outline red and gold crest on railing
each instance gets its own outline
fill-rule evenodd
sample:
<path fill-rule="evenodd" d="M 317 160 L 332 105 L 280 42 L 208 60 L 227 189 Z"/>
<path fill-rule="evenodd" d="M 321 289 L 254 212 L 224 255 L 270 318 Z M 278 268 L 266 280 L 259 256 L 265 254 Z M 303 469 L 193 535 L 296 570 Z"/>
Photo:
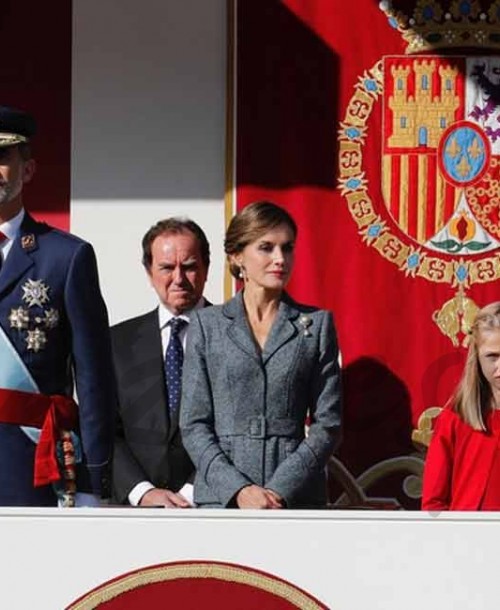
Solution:
<path fill-rule="evenodd" d="M 257 608 L 261 610 L 328 610 L 326 606 L 301 589 L 284 580 L 270 574 L 237 564 L 207 561 L 183 561 L 152 566 L 122 575 L 94 589 L 69 606 L 66 610 L 117 610 L 127 608 L 127 610 L 139 610 L 170 607 L 187 608 L 202 608 L 208 610 L 253 610 Z"/>

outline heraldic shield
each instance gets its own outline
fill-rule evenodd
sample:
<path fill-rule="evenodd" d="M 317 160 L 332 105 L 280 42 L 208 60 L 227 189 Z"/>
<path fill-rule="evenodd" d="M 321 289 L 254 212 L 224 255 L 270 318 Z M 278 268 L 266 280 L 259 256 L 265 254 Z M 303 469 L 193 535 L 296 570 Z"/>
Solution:
<path fill-rule="evenodd" d="M 437 5 L 430 1 L 431 13 L 426 17 L 416 9 L 413 27 L 406 17 L 388 5 L 383 8 L 392 27 L 397 28 L 408 43 L 407 56 L 384 56 L 358 79 L 339 132 L 340 150 L 340 187 L 364 242 L 397 266 L 409 278 L 423 278 L 431 282 L 446 283 L 457 290 L 454 296 L 433 313 L 433 320 L 439 329 L 456 346 L 467 346 L 470 326 L 479 307 L 467 294 L 471 285 L 500 280 L 500 56 L 481 53 L 470 55 L 440 54 L 432 48 L 438 36 L 442 46 L 458 47 L 465 36 L 484 49 L 497 35 L 492 32 L 497 14 L 471 17 L 460 12 L 444 15 L 442 24 L 435 21 Z M 380 137 L 380 191 L 368 180 L 363 161 L 367 140 Z M 382 131 L 378 137 L 374 109 L 381 104 Z"/>
<path fill-rule="evenodd" d="M 499 99 L 495 101 L 495 86 L 500 91 L 500 57 L 448 57 L 429 55 L 414 57 L 385 57 L 383 64 L 383 87 L 382 190 L 384 202 L 391 217 L 406 236 L 433 251 L 465 256 L 496 249 L 500 246 L 499 213 L 500 144 Z"/>

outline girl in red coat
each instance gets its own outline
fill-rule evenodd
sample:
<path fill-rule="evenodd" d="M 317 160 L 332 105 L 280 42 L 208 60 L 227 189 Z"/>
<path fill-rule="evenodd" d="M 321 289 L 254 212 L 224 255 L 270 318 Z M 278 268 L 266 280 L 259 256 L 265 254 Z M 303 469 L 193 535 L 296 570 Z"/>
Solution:
<path fill-rule="evenodd" d="M 437 420 L 426 460 L 423 484 L 422 509 L 427 510 L 500 510 L 500 302 L 495 302 L 479 310 L 472 327 L 468 355 L 463 375 L 451 404 L 445 407 Z"/>

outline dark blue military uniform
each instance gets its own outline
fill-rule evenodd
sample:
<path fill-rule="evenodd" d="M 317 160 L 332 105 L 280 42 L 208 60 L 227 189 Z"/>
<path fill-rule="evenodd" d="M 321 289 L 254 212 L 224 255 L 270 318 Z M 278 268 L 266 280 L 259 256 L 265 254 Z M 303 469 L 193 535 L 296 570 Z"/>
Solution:
<path fill-rule="evenodd" d="M 75 381 L 79 407 L 79 433 L 84 461 L 77 467 L 77 490 L 107 496 L 109 489 L 109 469 L 112 450 L 112 428 L 115 400 L 106 308 L 99 289 L 95 255 L 90 244 L 72 235 L 37 222 L 26 213 L 17 237 L 0 271 L 0 325 L 24 363 L 41 393 L 72 395 Z M 57 500 L 51 485 L 34 489 L 33 472 L 35 445 L 19 426 L 2 423 L 0 427 L 0 505 L 55 505 Z"/>

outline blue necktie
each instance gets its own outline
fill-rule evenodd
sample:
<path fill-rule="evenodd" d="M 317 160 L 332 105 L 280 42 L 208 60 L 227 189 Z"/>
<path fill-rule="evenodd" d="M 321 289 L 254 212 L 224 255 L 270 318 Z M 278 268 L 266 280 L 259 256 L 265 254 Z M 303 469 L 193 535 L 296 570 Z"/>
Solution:
<path fill-rule="evenodd" d="M 182 329 L 187 323 L 184 319 L 173 317 L 169 323 L 170 329 L 170 337 L 166 352 L 165 361 L 165 373 L 167 389 L 169 414 L 173 415 L 177 413 L 179 409 L 181 396 L 181 388 L 183 357 L 183 349 L 179 334 Z"/>

